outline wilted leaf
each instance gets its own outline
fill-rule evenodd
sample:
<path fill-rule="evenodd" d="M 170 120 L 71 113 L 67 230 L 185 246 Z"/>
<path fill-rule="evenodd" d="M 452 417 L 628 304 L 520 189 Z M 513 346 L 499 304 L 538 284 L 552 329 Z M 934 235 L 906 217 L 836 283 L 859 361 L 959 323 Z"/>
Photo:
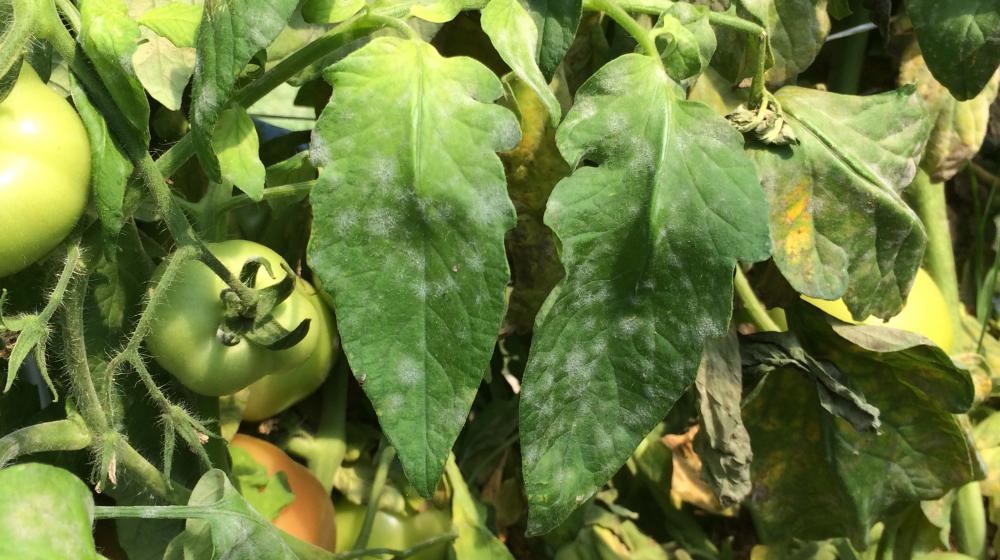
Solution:
<path fill-rule="evenodd" d="M 926 103 L 934 123 L 921 165 L 936 183 L 949 180 L 957 173 L 979 152 L 985 138 L 990 117 L 990 107 L 997 96 L 1000 79 L 1000 73 L 995 74 L 980 93 L 968 101 L 959 101 L 931 75 L 916 43 L 912 43 L 904 54 L 899 77 L 900 84 L 916 83 L 918 92 Z"/>
<path fill-rule="evenodd" d="M 862 546 L 872 525 L 908 502 L 940 498 L 949 490 L 982 476 L 982 468 L 969 438 L 954 415 L 963 412 L 972 404 L 973 388 L 968 373 L 954 366 L 945 353 L 918 335 L 890 328 L 844 324 L 802 304 L 788 310 L 790 324 L 813 359 L 833 364 L 844 375 L 846 382 L 881 410 L 882 433 L 860 432 L 822 408 L 815 386 L 793 368 L 781 367 L 767 374 L 746 401 L 744 413 L 754 450 L 753 474 L 754 488 L 750 503 L 762 539 L 775 540 L 791 537 L 816 540 L 847 535 L 856 545 Z"/>
<path fill-rule="evenodd" d="M 505 193 L 503 167 L 493 152 L 514 147 L 518 140 L 517 122 L 509 111 L 490 103 L 501 95 L 501 82 L 481 64 L 469 58 L 442 58 L 428 43 L 381 37 L 334 65 L 327 75 L 337 93 L 320 118 L 312 142 L 312 158 L 324 170 L 311 196 L 315 217 L 309 255 L 312 267 L 335 299 L 342 340 L 349 361 L 379 415 L 381 426 L 397 449 L 410 482 L 425 495 L 432 494 L 490 360 L 504 311 L 504 292 L 509 276 L 503 242 L 506 231 L 515 226 L 514 210 Z"/>
<path fill-rule="evenodd" d="M 700 428 L 694 440 L 694 449 L 700 457 L 702 464 L 702 475 L 714 489 L 716 497 L 724 508 L 741 502 L 751 492 L 750 469 L 753 454 L 750 440 L 741 416 L 742 374 L 738 342 L 734 334 L 730 334 L 724 338 L 707 342 L 695 384 L 699 396 Z"/>
<path fill-rule="evenodd" d="M 927 238 L 920 220 L 899 195 L 912 180 L 931 126 L 923 103 L 912 87 L 867 97 L 851 96 L 787 86 L 776 93 L 785 117 L 800 142 L 787 146 L 749 144 L 771 204 L 770 222 L 775 263 L 794 289 L 804 295 L 832 300 L 842 297 L 855 317 L 863 318 L 872 315 L 884 318 L 894 315 L 902 307 L 922 258 Z"/>
<path fill-rule="evenodd" d="M 547 300 L 545 317 L 536 328 L 521 395 L 521 438 L 531 534 L 554 528 L 591 495 L 620 467 L 651 428 L 657 424 L 694 379 L 705 339 L 725 334 L 731 313 L 732 275 L 737 260 L 756 261 L 768 256 L 764 199 L 751 162 L 742 154 L 740 135 L 706 106 L 685 101 L 683 92 L 653 57 L 631 54 L 612 60 L 578 90 L 576 103 L 557 133 L 557 142 L 564 158 L 579 169 L 556 186 L 548 203 L 546 222 L 559 237 L 567 276 Z"/>
<path fill-rule="evenodd" d="M 452 520 L 459 536 L 452 545 L 456 558 L 475 558 L 485 560 L 513 560 L 513 557 L 507 548 L 489 529 L 486 524 L 485 508 L 474 500 L 452 455 L 446 467 L 447 476 L 452 490 Z"/>

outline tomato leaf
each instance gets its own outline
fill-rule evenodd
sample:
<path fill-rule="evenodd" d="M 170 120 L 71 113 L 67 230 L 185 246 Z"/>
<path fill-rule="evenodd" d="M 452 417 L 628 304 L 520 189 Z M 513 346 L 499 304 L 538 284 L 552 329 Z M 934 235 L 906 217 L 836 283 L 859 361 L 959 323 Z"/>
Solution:
<path fill-rule="evenodd" d="M 870 527 L 908 502 L 939 498 L 950 489 L 983 477 L 983 469 L 971 440 L 954 414 L 965 412 L 973 404 L 974 388 L 968 372 L 957 367 L 944 352 L 918 335 L 885 327 L 849 325 L 832 319 L 803 303 L 788 310 L 789 323 L 797 334 L 802 349 L 816 362 L 830 364 L 844 375 L 844 382 L 881 410 L 882 433 L 859 431 L 824 409 L 818 388 L 794 368 L 780 367 L 770 372 L 746 399 L 743 413 L 754 447 L 753 490 L 750 506 L 763 541 L 790 537 L 814 540 L 846 535 L 856 544 L 865 543 Z M 752 351 L 759 335 L 750 338 L 743 347 Z"/>
<path fill-rule="evenodd" d="M 140 34 L 138 24 L 128 16 L 126 6 L 121 0 L 85 0 L 80 4 L 81 28 L 79 40 L 83 50 L 98 71 L 104 84 L 138 136 L 148 145 L 150 138 L 148 122 L 150 111 L 145 92 L 132 67 L 131 58 L 136 49 Z"/>
<path fill-rule="evenodd" d="M 194 47 L 198 28 L 201 22 L 203 10 L 202 6 L 183 2 L 172 2 L 147 11 L 137 18 L 137 21 L 168 40 L 177 47 Z"/>
<path fill-rule="evenodd" d="M 125 218 L 123 208 L 126 186 L 133 169 L 132 163 L 117 145 L 111 136 L 106 122 L 101 114 L 93 107 L 84 91 L 72 75 L 70 81 L 73 100 L 86 129 L 90 141 L 91 159 L 91 186 L 97 208 L 98 217 L 109 242 L 115 240 L 124 223 Z"/>
<path fill-rule="evenodd" d="M 717 46 L 717 39 L 708 19 L 709 10 L 705 7 L 682 3 L 676 3 L 663 13 L 653 30 L 657 37 L 657 45 L 667 70 L 671 77 L 678 81 L 697 78 L 708 66 Z"/>
<path fill-rule="evenodd" d="M 941 84 L 934 78 L 928 69 L 918 47 L 914 42 L 906 51 L 901 64 L 899 80 L 901 84 L 915 83 L 918 92 L 927 105 L 934 123 L 921 165 L 935 182 L 944 182 L 953 177 L 978 153 L 984 142 L 990 118 L 990 107 L 996 98 L 1000 84 L 1000 73 L 996 73 L 979 94 L 966 101 L 959 101 Z"/>
<path fill-rule="evenodd" d="M 220 114 L 211 142 L 219 163 L 223 179 L 233 184 L 255 201 L 259 201 L 263 198 L 266 170 L 259 156 L 259 140 L 254 124 L 244 108 L 237 106 L 231 106 Z"/>
<path fill-rule="evenodd" d="M 462 10 L 464 6 L 461 0 L 416 0 L 410 10 L 411 15 L 429 22 L 436 23 L 445 23 L 454 19 Z"/>
<path fill-rule="evenodd" d="M 822 47 L 830 26 L 829 16 L 826 11 L 826 0 L 734 0 L 731 13 L 760 25 L 767 30 L 773 64 L 769 61 L 766 79 L 769 84 L 780 84 L 788 82 L 810 66 Z M 734 83 L 752 75 L 757 63 L 757 40 L 744 32 L 724 27 L 715 27 L 719 45 L 712 65 L 729 81 Z"/>
<path fill-rule="evenodd" d="M 695 450 L 703 463 L 702 476 L 712 487 L 722 507 L 729 507 L 742 501 L 751 492 L 750 467 L 753 456 L 750 439 L 741 417 L 742 375 L 738 340 L 733 332 L 721 339 L 709 341 L 706 346 L 695 384 L 699 396 L 700 428 L 693 442 Z"/>
<path fill-rule="evenodd" d="M 187 520 L 184 532 L 178 535 L 168 547 L 163 560 L 180 560 L 188 558 L 217 558 L 216 552 L 225 551 L 224 558 L 266 558 L 278 560 L 294 560 L 298 558 L 283 540 L 278 529 L 250 506 L 230 483 L 223 471 L 214 469 L 204 475 L 193 490 L 188 505 L 193 506 L 206 506 L 219 510 L 213 514 Z"/>
<path fill-rule="evenodd" d="M 906 8 L 928 67 L 938 81 L 950 90 L 953 96 L 960 101 L 968 100 L 978 95 L 994 75 L 1000 62 L 1000 0 L 950 0 L 946 2 L 935 0 L 907 0 Z"/>
<path fill-rule="evenodd" d="M 538 64 L 547 82 L 551 80 L 573 42 L 582 16 L 582 0 L 523 0 L 522 4 L 534 21 L 538 36 L 537 58 Z"/>
<path fill-rule="evenodd" d="M 338 322 L 347 358 L 378 413 L 384 431 L 395 446 L 412 485 L 428 496 L 436 487 L 452 445 L 462 427 L 493 350 L 504 309 L 504 292 L 509 276 L 503 241 L 505 232 L 514 226 L 514 211 L 504 189 L 503 167 L 494 152 L 513 147 L 519 137 L 517 122 L 509 111 L 490 103 L 501 95 L 501 82 L 481 64 L 469 58 L 442 58 L 429 44 L 383 36 L 334 65 L 326 76 L 337 92 L 322 114 L 312 139 L 312 158 L 323 171 L 311 195 L 315 218 L 309 252 L 311 266 L 335 300 Z"/>
<path fill-rule="evenodd" d="M 277 472 L 274 476 L 269 475 L 266 468 L 256 461 L 250 453 L 237 446 L 229 446 L 229 452 L 233 462 L 232 469 L 232 474 L 235 486 L 240 493 L 254 509 L 270 521 L 277 518 L 281 511 L 295 500 L 295 496 L 289 484 L 286 474 L 282 471 Z"/>
<path fill-rule="evenodd" d="M 787 122 L 800 142 L 784 147 L 749 143 L 771 205 L 771 233 L 775 250 L 774 261 L 794 289 L 804 295 L 832 300 L 842 297 L 854 316 L 862 319 L 870 315 L 887 318 L 901 309 L 924 252 L 926 236 L 919 218 L 904 202 L 899 193 L 912 181 L 931 126 L 923 103 L 912 86 L 869 97 L 843 95 L 795 87 L 786 87 L 777 92 Z"/>
<path fill-rule="evenodd" d="M 567 276 L 545 303 L 546 314 L 538 322 L 524 379 L 520 414 L 525 483 L 530 506 L 529 531 L 536 535 L 555 527 L 617 471 L 646 434 L 664 415 L 695 378 L 705 339 L 725 335 L 731 313 L 732 277 L 737 260 L 758 261 L 769 256 L 765 200 L 752 163 L 743 153 L 741 136 L 707 106 L 685 101 L 683 91 L 666 73 L 657 58 L 630 54 L 609 62 L 577 91 L 577 101 L 557 133 L 557 143 L 565 159 L 575 165 L 586 164 L 556 186 L 549 201 L 545 219 L 561 241 Z"/>
<path fill-rule="evenodd" d="M 561 106 L 550 88 L 537 63 L 538 49 L 538 30 L 533 19 L 518 0 L 492 0 L 482 12 L 481 23 L 483 31 L 488 35 L 501 57 L 520 79 L 530 86 L 543 102 L 554 125 L 561 119 Z"/>
<path fill-rule="evenodd" d="M 222 171 L 211 142 L 216 124 L 228 102 L 238 76 L 258 51 L 267 46 L 282 31 L 297 5 L 299 0 L 206 0 L 202 22 L 197 37 L 197 61 L 192 90 L 191 113 L 190 118 L 194 143 L 198 157 L 210 179 L 221 183 Z"/>

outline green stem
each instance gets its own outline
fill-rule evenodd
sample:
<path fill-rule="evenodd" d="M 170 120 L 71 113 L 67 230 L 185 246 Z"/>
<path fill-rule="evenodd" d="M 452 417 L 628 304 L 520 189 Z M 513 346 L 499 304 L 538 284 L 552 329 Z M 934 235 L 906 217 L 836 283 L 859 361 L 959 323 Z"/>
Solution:
<path fill-rule="evenodd" d="M 346 358 L 341 355 L 330 378 L 324 383 L 322 397 L 323 406 L 318 426 L 313 439 L 313 452 L 307 461 L 309 470 L 315 475 L 328 494 L 332 490 L 335 477 L 342 464 L 346 451 L 346 420 L 348 377 L 349 373 Z"/>
<path fill-rule="evenodd" d="M 217 205 L 216 210 L 220 215 L 241 208 L 258 204 L 263 201 L 268 201 L 279 200 L 287 198 L 296 198 L 309 193 L 317 183 L 316 179 L 302 182 L 270 187 L 264 190 L 262 201 L 255 201 L 245 194 L 241 194 L 228 198 Z"/>
<path fill-rule="evenodd" d="M 656 59 L 662 69 L 663 64 L 653 40 L 647 30 L 640 26 L 631 15 L 614 0 L 584 0 L 585 9 L 604 12 L 633 37 L 646 54 Z"/>
<path fill-rule="evenodd" d="M 378 512 L 382 494 L 387 479 L 389 468 L 395 456 L 395 449 L 383 440 L 382 446 L 378 454 L 377 465 L 367 507 L 365 518 L 360 532 L 351 550 L 360 550 L 366 547 L 372 531 L 375 517 Z"/>
<path fill-rule="evenodd" d="M 978 560 L 985 560 L 987 556 L 987 523 L 981 490 L 978 482 L 971 482 L 958 489 L 952 511 L 952 531 L 959 551 Z"/>
<path fill-rule="evenodd" d="M 746 276 L 740 267 L 737 265 L 734 281 L 734 287 L 737 294 L 754 323 L 757 328 L 762 331 L 772 331 L 777 332 L 782 330 L 767 312 L 766 308 L 756 295 L 753 290 Z"/>
<path fill-rule="evenodd" d="M 836 46 L 837 50 L 834 69 L 829 82 L 829 89 L 835 92 L 854 95 L 858 93 L 861 76 L 869 37 L 869 32 L 855 34 L 840 40 Z M 866 12 L 857 1 L 852 2 L 853 13 L 846 23 L 846 27 L 853 27 L 870 21 Z"/>
<path fill-rule="evenodd" d="M 71 0 L 55 0 L 55 3 L 59 11 L 69 24 L 74 33 L 79 34 L 81 27 L 81 14 Z"/>
<path fill-rule="evenodd" d="M 959 292 L 945 197 L 944 183 L 932 183 L 930 178 L 923 170 L 919 170 L 912 184 L 906 191 L 927 232 L 928 242 L 924 262 L 926 269 L 941 291 L 948 306 L 953 327 L 958 330 L 961 321 Z"/>
<path fill-rule="evenodd" d="M 0 439 L 0 469 L 19 457 L 35 453 L 57 451 L 76 451 L 85 449 L 91 445 L 92 437 L 83 420 L 77 414 L 69 417 L 70 418 L 31 425 L 14 431 Z"/>

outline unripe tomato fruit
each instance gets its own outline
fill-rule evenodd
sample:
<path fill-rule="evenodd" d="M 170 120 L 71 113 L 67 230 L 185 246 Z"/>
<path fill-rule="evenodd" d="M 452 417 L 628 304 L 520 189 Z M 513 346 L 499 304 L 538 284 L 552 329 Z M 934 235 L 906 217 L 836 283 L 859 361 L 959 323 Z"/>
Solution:
<path fill-rule="evenodd" d="M 236 392 L 267 375 L 289 373 L 308 360 L 320 345 L 321 333 L 331 328 L 322 324 L 328 317 L 312 303 L 303 280 L 297 280 L 294 292 L 274 310 L 273 315 L 282 326 L 290 330 L 296 328 L 303 319 L 311 319 L 309 331 L 306 337 L 293 346 L 283 350 L 272 350 L 255 344 L 244 338 L 233 346 L 226 346 L 217 335 L 225 310 L 220 295 L 226 284 L 201 261 L 192 260 L 185 263 L 174 282 L 160 288 L 168 290 L 164 303 L 157 308 L 152 329 L 145 342 L 155 360 L 189 389 L 203 395 L 220 396 Z M 278 283 L 285 273 L 281 267 L 282 257 L 265 246 L 245 240 L 233 240 L 208 245 L 209 250 L 231 271 L 238 275 L 245 261 L 258 256 L 270 263 L 274 278 L 262 266 L 257 275 L 255 287 L 262 288 Z"/>
<path fill-rule="evenodd" d="M 858 324 L 885 326 L 908 331 L 921 335 L 929 339 L 946 352 L 952 352 L 954 329 L 947 304 L 940 290 L 927 272 L 919 268 L 906 302 L 901 312 L 887 321 L 874 317 L 869 317 L 860 322 L 854 320 L 842 299 L 832 301 L 800 296 L 806 301 L 835 317 L 843 321 Z"/>
<path fill-rule="evenodd" d="M 29 64 L 23 62 L 15 86 L 0 104 L 0 278 L 20 271 L 46 255 L 68 235 L 83 213 L 88 198 L 91 163 L 89 140 L 81 120 L 70 104 L 44 84 Z"/>
<path fill-rule="evenodd" d="M 250 385 L 247 389 L 249 393 L 247 402 L 243 414 L 243 419 L 249 421 L 260 421 L 275 416 L 309 395 L 322 385 L 328 375 L 333 364 L 339 340 L 332 315 L 317 291 L 304 280 L 300 280 L 304 292 L 322 318 L 313 325 L 316 330 L 318 344 L 316 349 L 306 361 L 290 372 L 268 375 Z"/>
<path fill-rule="evenodd" d="M 402 517 L 383 511 L 378 511 L 373 522 L 372 530 L 365 549 L 386 548 L 396 550 L 403 550 L 450 531 L 452 524 L 450 517 L 443 511 L 433 508 L 408 517 Z M 367 506 L 358 505 L 346 500 L 339 500 L 336 505 L 337 540 L 335 552 L 344 552 L 351 549 L 359 536 L 366 514 Z M 448 560 L 448 543 L 442 543 L 409 557 L 415 560 Z"/>
<path fill-rule="evenodd" d="M 301 540 L 333 552 L 336 542 L 335 512 L 333 502 L 319 481 L 302 465 L 293 460 L 279 448 L 268 442 L 242 434 L 237 434 L 230 444 L 247 452 L 272 476 L 279 472 L 285 472 L 291 491 L 295 496 L 294 501 L 284 508 L 272 522 L 276 527 Z"/>

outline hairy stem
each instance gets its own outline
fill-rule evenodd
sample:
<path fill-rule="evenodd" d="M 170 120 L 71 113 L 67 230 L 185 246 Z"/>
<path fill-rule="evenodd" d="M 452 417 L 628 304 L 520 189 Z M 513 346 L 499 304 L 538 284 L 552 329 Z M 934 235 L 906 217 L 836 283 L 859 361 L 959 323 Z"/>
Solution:
<path fill-rule="evenodd" d="M 38 18 L 39 10 L 44 8 L 44 4 L 38 0 L 16 0 L 12 2 L 13 12 L 13 19 L 7 31 L 0 40 L 0 77 L 6 76 L 20 60 L 24 50 L 30 39 Z"/>
<path fill-rule="evenodd" d="M 241 194 L 233 196 L 220 203 L 215 209 L 220 215 L 237 209 L 258 204 L 264 201 L 272 201 L 290 198 L 296 198 L 309 193 L 317 183 L 317 180 L 311 180 L 302 182 L 270 187 L 264 190 L 262 201 L 255 201 L 245 194 Z"/>

